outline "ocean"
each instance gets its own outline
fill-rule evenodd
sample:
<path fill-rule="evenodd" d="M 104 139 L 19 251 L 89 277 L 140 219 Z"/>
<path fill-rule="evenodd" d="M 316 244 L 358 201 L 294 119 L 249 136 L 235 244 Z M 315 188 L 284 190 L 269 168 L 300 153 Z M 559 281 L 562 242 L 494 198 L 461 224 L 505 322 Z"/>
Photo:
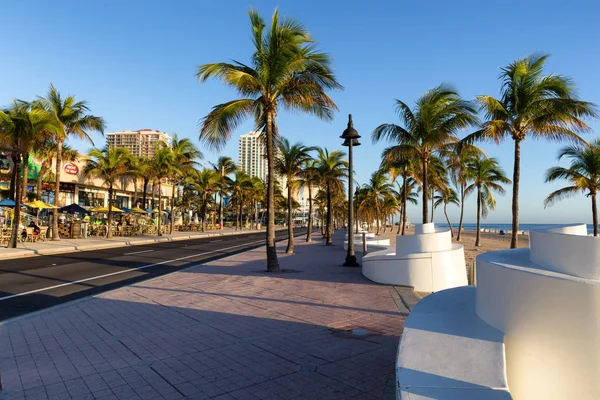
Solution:
<path fill-rule="evenodd" d="M 519 224 L 519 230 L 526 231 L 533 229 L 541 229 L 551 227 L 556 227 L 561 226 L 572 225 L 574 224 L 524 224 Z M 512 224 L 510 223 L 499 224 L 487 223 L 481 223 L 481 229 L 512 230 Z M 463 223 L 463 229 L 468 230 L 476 230 L 476 223 Z M 593 230 L 593 226 L 591 224 L 587 224 L 588 233 L 592 234 Z M 448 223 L 436 223 L 437 226 L 444 227 L 448 227 Z M 458 229 L 458 223 L 453 223 L 453 228 Z"/>

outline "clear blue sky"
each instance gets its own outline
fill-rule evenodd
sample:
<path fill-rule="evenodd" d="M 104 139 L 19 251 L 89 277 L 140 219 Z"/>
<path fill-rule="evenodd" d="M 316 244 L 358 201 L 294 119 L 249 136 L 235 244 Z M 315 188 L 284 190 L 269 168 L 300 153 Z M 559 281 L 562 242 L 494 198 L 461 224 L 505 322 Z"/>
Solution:
<path fill-rule="evenodd" d="M 251 49 L 247 10 L 255 7 L 268 19 L 278 4 L 281 13 L 300 20 L 317 39 L 321 48 L 332 55 L 336 73 L 345 90 L 331 94 L 341 110 L 332 123 L 319 121 L 311 117 L 281 112 L 278 121 L 281 133 L 290 140 L 341 149 L 339 136 L 345 127 L 348 113 L 352 113 L 363 143 L 356 151 L 358 180 L 363 183 L 377 167 L 384 144 L 371 145 L 370 134 L 379 123 L 399 121 L 394 111 L 394 99 L 398 98 L 410 104 L 428 89 L 442 82 L 453 83 L 467 99 L 482 94 L 499 95 L 498 68 L 538 50 L 552 54 L 547 71 L 568 75 L 577 82 L 582 99 L 600 103 L 599 4 L 594 1 L 431 1 L 426 2 L 386 1 L 353 2 L 331 1 L 275 2 L 265 0 L 213 2 L 187 1 L 53 1 L 4 1 L 0 23 L 0 35 L 3 39 L 0 61 L 0 105 L 7 105 L 13 98 L 30 99 L 45 92 L 51 81 L 65 94 L 73 94 L 90 102 L 93 113 L 105 117 L 110 131 L 146 128 L 157 129 L 198 139 L 198 122 L 215 104 L 234 98 L 235 94 L 219 82 L 200 84 L 193 78 L 197 64 L 234 59 L 247 62 Z M 521 221 L 525 223 L 591 222 L 589 199 L 580 196 L 544 210 L 542 202 L 547 194 L 558 186 L 543 183 L 543 172 L 554 163 L 559 144 L 527 141 L 522 149 Z M 508 174 L 512 174 L 512 142 L 499 145 L 484 145 L 487 154 L 498 158 Z M 488 217 L 487 222 L 506 222 L 510 220 L 510 186 L 507 195 L 499 198 L 497 211 Z M 237 159 L 237 137 L 253 128 L 249 122 L 237 131 L 223 153 Z M 466 222 L 475 221 L 475 198 L 469 198 Z M 419 221 L 419 208 L 414 206 L 409 211 L 409 220 Z M 75 148 L 86 152 L 90 144 L 73 141 Z M 104 146 L 104 138 L 94 134 L 95 145 Z M 219 156 L 203 148 L 208 161 Z M 450 208 L 451 219 L 457 220 L 457 209 Z M 593 121 L 591 126 L 599 132 L 600 123 Z M 436 214 L 436 221 L 444 219 L 441 211 Z"/>

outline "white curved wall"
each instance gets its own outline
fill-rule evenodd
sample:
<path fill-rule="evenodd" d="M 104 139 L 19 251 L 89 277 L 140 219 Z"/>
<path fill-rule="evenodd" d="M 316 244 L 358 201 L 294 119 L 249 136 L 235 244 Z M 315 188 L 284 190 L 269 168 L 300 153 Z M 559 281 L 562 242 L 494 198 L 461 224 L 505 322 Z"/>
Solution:
<path fill-rule="evenodd" d="M 532 252 L 527 249 L 508 250 L 483 254 L 477 257 L 477 282 L 476 313 L 486 322 L 505 333 L 505 341 L 508 381 L 511 394 L 515 400 L 541 399 L 548 400 L 562 400 L 566 399 L 589 400 L 600 398 L 600 291 L 600 282 L 544 269 L 530 260 L 534 259 L 540 262 L 565 262 L 564 269 L 571 272 L 577 271 L 578 264 L 589 265 L 593 261 L 579 256 L 588 257 L 596 253 L 576 240 L 581 240 L 590 246 L 597 247 L 599 242 L 589 242 L 587 236 L 570 236 L 555 232 L 547 232 L 550 236 L 532 232 Z M 544 266 L 548 269 L 556 267 Z"/>
<path fill-rule="evenodd" d="M 467 280 L 463 246 L 455 243 L 451 249 L 437 252 L 425 252 L 401 255 L 397 255 L 393 252 L 393 248 L 367 254 L 362 260 L 362 272 L 364 276 L 371 280 L 379 283 L 396 285 L 411 286 L 417 291 L 432 292 L 454 287 L 467 285 Z"/>
<path fill-rule="evenodd" d="M 448 250 L 452 248 L 451 232 L 447 229 L 441 229 L 432 233 L 398 236 L 396 243 L 396 254 L 403 255 L 415 253 L 439 251 Z"/>
<path fill-rule="evenodd" d="M 600 238 L 587 236 L 587 228 L 585 224 L 542 230 L 530 230 L 531 261 L 536 264 L 548 270 L 578 277 L 596 280 L 600 279 Z"/>

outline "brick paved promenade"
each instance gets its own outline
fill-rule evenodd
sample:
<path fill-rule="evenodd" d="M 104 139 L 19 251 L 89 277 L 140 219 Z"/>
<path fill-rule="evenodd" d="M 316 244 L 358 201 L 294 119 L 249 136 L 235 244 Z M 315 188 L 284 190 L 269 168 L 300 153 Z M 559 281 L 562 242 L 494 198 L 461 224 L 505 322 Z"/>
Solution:
<path fill-rule="evenodd" d="M 297 238 L 295 255 L 280 254 L 281 265 L 287 272 L 274 275 L 264 273 L 264 247 L 247 252 L 7 322 L 0 327 L 0 375 L 2 387 L 0 399 L 181 399 L 372 399 L 393 398 L 392 380 L 398 340 L 408 309 L 418 298 L 413 292 L 371 283 L 360 274 L 360 268 L 341 268 L 345 255 L 341 243 L 343 233 L 337 232 L 335 246 L 324 246 L 322 240 L 309 245 Z M 277 247 L 286 248 L 284 241 Z"/>

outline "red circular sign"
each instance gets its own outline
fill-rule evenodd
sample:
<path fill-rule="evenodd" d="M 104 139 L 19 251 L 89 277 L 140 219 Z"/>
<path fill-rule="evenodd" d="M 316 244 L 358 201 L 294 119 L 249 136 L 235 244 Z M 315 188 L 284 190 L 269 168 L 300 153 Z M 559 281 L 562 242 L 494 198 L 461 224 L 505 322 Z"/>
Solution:
<path fill-rule="evenodd" d="M 73 163 L 66 163 L 63 167 L 64 172 L 71 175 L 76 175 L 79 171 L 79 169 L 77 165 Z"/>

